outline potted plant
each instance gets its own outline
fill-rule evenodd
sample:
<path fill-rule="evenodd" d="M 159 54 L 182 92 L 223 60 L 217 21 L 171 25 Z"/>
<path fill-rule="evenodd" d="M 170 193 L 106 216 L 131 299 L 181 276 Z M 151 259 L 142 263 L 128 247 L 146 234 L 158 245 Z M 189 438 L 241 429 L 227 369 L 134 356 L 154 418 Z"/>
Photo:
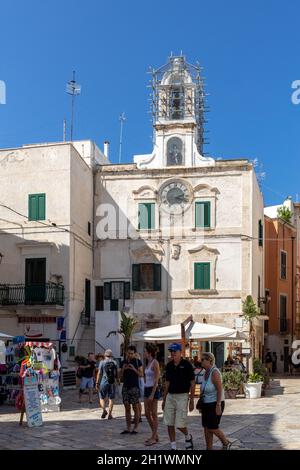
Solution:
<path fill-rule="evenodd" d="M 253 372 L 253 362 L 252 358 L 255 353 L 254 348 L 254 333 L 255 335 L 254 321 L 259 315 L 260 314 L 260 310 L 255 303 L 251 295 L 248 295 L 244 301 L 242 301 L 242 307 L 243 315 L 245 319 L 249 324 L 249 337 L 250 343 L 251 355 L 249 363 L 249 368 L 250 372 Z"/>
<path fill-rule="evenodd" d="M 116 331 L 110 331 L 106 337 L 110 337 L 110 335 L 114 335 L 119 334 L 123 337 L 124 341 L 123 346 L 123 352 L 124 360 L 129 344 L 130 344 L 130 340 L 135 327 L 138 322 L 135 318 L 129 315 L 126 315 L 124 311 L 120 311 L 121 316 L 120 329 Z"/>
<path fill-rule="evenodd" d="M 255 358 L 253 361 L 253 372 L 257 373 L 261 375 L 263 379 L 262 392 L 262 396 L 265 396 L 265 389 L 268 387 L 270 379 L 267 368 L 264 365 L 260 359 Z"/>
<path fill-rule="evenodd" d="M 234 369 L 233 370 L 224 372 L 222 373 L 222 377 L 223 385 L 225 393 L 225 398 L 230 399 L 236 398 L 236 397 L 239 392 L 244 380 L 242 372 L 238 370 Z"/>
<path fill-rule="evenodd" d="M 260 398 L 261 396 L 263 381 L 263 376 L 257 372 L 253 372 L 253 373 L 249 375 L 248 380 L 246 384 L 244 384 L 246 398 Z"/>

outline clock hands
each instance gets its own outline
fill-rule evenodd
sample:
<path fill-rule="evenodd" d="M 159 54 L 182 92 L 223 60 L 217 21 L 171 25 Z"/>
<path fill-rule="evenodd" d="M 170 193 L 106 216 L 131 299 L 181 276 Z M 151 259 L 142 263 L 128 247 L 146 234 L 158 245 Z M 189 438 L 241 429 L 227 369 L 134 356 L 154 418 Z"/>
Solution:
<path fill-rule="evenodd" d="M 176 201 L 181 202 L 187 202 L 187 198 L 182 194 L 183 195 L 178 195 L 180 196 L 175 197 Z"/>

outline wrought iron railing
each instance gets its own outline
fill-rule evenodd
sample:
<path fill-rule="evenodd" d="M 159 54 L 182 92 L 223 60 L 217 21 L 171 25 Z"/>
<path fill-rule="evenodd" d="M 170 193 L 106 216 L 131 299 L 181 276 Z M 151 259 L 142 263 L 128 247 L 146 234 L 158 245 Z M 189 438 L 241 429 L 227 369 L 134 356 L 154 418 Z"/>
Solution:
<path fill-rule="evenodd" d="M 0 284 L 0 305 L 64 305 L 64 286 L 51 283 L 47 283 L 45 284 L 34 284 L 30 285 L 18 284 Z"/>

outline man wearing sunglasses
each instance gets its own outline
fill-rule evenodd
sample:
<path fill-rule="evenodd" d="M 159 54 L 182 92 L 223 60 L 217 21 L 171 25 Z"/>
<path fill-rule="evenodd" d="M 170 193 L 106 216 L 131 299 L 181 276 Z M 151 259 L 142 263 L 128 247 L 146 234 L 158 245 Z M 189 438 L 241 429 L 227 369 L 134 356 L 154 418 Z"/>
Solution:
<path fill-rule="evenodd" d="M 188 433 L 187 422 L 187 418 L 188 410 L 193 412 L 194 406 L 195 380 L 193 367 L 190 362 L 182 358 L 181 353 L 181 344 L 173 343 L 168 348 L 171 354 L 171 360 L 166 367 L 166 380 L 163 399 L 162 408 L 164 412 L 164 424 L 167 425 L 172 450 L 177 450 L 176 437 L 176 428 L 180 430 L 185 436 L 185 449 L 189 450 L 193 450 L 193 442 L 192 435 Z"/>

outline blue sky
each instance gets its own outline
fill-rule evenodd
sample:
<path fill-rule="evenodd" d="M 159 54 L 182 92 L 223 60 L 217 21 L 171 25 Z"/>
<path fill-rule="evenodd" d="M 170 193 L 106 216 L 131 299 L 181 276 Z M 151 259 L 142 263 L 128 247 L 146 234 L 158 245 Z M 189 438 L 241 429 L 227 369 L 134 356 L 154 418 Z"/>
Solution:
<path fill-rule="evenodd" d="M 105 138 L 111 141 L 111 161 L 118 162 L 119 132 L 119 114 L 124 110 L 127 117 L 124 128 L 123 161 L 131 161 L 133 155 L 151 152 L 151 128 L 148 103 L 147 72 L 150 65 L 157 68 L 165 63 L 171 51 L 178 55 L 181 49 L 191 64 L 198 60 L 204 68 L 210 111 L 206 127 L 210 142 L 205 151 L 214 157 L 258 159 L 266 173 L 263 189 L 266 204 L 277 204 L 290 194 L 295 200 L 300 190 L 299 178 L 300 130 L 300 107 L 291 103 L 291 83 L 300 78 L 300 26 L 300 1 L 252 0 L 248 3 L 237 0 L 192 0 L 185 2 L 178 0 L 153 0 L 149 2 L 138 0 L 87 0 L 83 1 L 57 0 L 2 0 L 0 10 L 0 80 L 5 81 L 7 89 L 7 105 L 0 105 L 0 147 L 12 147 L 28 143 L 62 140 L 62 120 L 70 117 L 70 98 L 65 92 L 65 86 L 75 68 L 78 82 L 82 85 L 82 95 L 77 98 L 74 139 L 92 138 L 102 149 Z"/>

